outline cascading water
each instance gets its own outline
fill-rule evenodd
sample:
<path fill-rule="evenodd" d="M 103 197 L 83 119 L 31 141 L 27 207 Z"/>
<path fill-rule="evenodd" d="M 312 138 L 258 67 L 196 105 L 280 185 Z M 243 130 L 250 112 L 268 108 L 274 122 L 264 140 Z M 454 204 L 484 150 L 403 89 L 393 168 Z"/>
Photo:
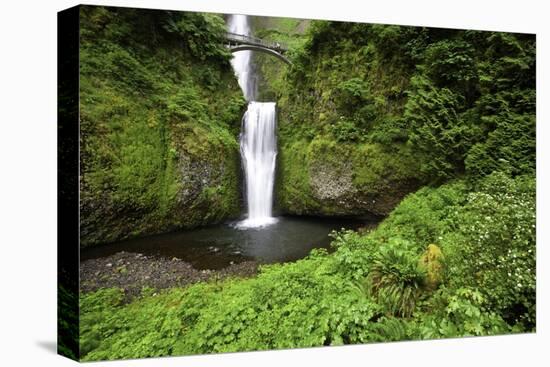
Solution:
<path fill-rule="evenodd" d="M 245 97 L 249 102 L 248 109 L 243 117 L 240 142 L 241 157 L 245 174 L 247 203 L 248 209 L 247 218 L 237 224 L 237 228 L 249 228 L 265 226 L 276 222 L 276 218 L 272 217 L 272 205 L 275 174 L 275 165 L 277 152 L 276 137 L 276 111 L 274 102 L 263 103 L 254 101 L 256 95 L 254 77 L 252 73 L 250 51 L 238 51 L 233 57 L 232 64 Z M 229 32 L 249 36 L 250 32 L 247 15 L 232 15 L 229 19 Z"/>
<path fill-rule="evenodd" d="M 251 71 L 251 51 L 240 51 L 235 53 L 231 61 L 232 66 L 238 78 L 239 84 L 247 101 L 254 100 L 256 95 L 255 79 Z M 248 22 L 248 17 L 245 15 L 231 15 L 228 20 L 229 32 L 246 36 L 250 35 L 250 28 Z"/>
<path fill-rule="evenodd" d="M 275 103 L 271 102 L 266 103 L 250 102 L 247 111 L 244 116 L 240 143 L 242 159 L 245 173 L 248 210 L 248 218 L 238 224 L 239 228 L 256 227 L 272 224 L 276 221 L 272 216 L 272 201 L 275 172 L 275 165 L 277 152 L 275 130 Z"/>

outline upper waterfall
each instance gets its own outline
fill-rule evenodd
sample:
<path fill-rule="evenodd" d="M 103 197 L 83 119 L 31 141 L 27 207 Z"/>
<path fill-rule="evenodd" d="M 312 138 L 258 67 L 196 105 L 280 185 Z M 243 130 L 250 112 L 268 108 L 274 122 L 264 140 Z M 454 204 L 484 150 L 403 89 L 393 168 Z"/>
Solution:
<path fill-rule="evenodd" d="M 252 71 L 251 58 L 251 51 L 240 51 L 235 53 L 231 61 L 232 66 L 238 78 L 239 84 L 247 101 L 255 100 L 256 94 L 255 78 Z M 228 20 L 228 24 L 229 32 L 244 35 L 250 35 L 250 28 L 248 22 L 248 16 L 244 15 L 231 15 Z"/>

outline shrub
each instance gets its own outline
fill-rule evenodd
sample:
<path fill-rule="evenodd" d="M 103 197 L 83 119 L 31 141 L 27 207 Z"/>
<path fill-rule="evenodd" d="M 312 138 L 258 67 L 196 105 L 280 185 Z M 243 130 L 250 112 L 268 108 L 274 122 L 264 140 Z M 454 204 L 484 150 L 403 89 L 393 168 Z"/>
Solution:
<path fill-rule="evenodd" d="M 338 232 L 334 231 L 331 233 L 332 241 L 331 246 L 336 249 L 332 256 L 334 257 L 335 263 L 339 272 L 345 274 L 347 278 L 353 279 L 357 281 L 362 280 L 368 273 L 373 262 L 379 242 L 363 236 L 354 231 L 348 230 Z"/>
<path fill-rule="evenodd" d="M 431 243 L 435 244 L 440 243 L 443 235 L 451 230 L 450 225 L 449 217 L 454 211 L 455 207 L 462 205 L 465 201 L 467 188 L 464 182 L 456 181 L 437 188 L 425 187 L 406 197 L 384 222 L 381 223 L 374 233 L 373 236 L 386 240 L 395 236 L 399 236 L 409 241 L 417 246 L 417 252 L 419 253 L 425 250 L 426 246 Z"/>
<path fill-rule="evenodd" d="M 335 139 L 339 142 L 353 142 L 360 141 L 362 137 L 361 133 L 352 121 L 341 119 L 331 125 L 331 132 Z"/>
<path fill-rule="evenodd" d="M 167 17 L 164 24 L 164 29 L 168 32 L 178 35 L 180 40 L 185 46 L 189 53 L 200 60 L 205 60 L 209 58 L 227 65 L 231 57 L 230 52 L 223 47 L 226 29 L 224 21 L 220 16 L 213 14 L 205 14 L 190 12 L 180 12 L 176 14 L 170 13 L 171 17 Z"/>
<path fill-rule="evenodd" d="M 454 287 L 473 287 L 478 289 L 486 300 L 490 309 L 502 315 L 505 320 L 511 324 L 522 323 L 527 329 L 535 326 L 535 240 L 536 236 L 535 225 L 535 182 L 533 178 L 523 177 L 512 179 L 501 173 L 494 173 L 480 183 L 478 191 L 470 193 L 464 206 L 456 209 L 452 219 L 456 226 L 444 239 L 443 248 L 447 257 L 449 284 Z"/>
<path fill-rule="evenodd" d="M 368 86 L 365 81 L 359 78 L 351 78 L 338 84 L 334 90 L 334 98 L 343 111 L 350 111 L 361 106 L 371 95 Z"/>
<path fill-rule="evenodd" d="M 519 175 L 523 174 L 534 173 L 536 168 L 536 162 L 534 158 L 536 154 L 536 121 L 534 115 L 510 113 L 503 112 L 494 116 L 486 117 L 486 121 L 496 127 L 489 133 L 486 141 L 475 144 L 469 151 L 465 160 L 465 164 L 466 170 L 471 177 L 476 178 L 480 178 L 489 174 L 494 171 L 499 171 L 506 172 L 511 175 Z"/>
<path fill-rule="evenodd" d="M 470 95 L 476 92 L 470 89 L 475 88 L 477 80 L 477 70 L 474 55 L 474 50 L 471 43 L 461 40 L 444 39 L 429 46 L 426 51 L 424 61 L 425 73 L 439 86 L 444 86 L 458 91 L 463 95 Z"/>

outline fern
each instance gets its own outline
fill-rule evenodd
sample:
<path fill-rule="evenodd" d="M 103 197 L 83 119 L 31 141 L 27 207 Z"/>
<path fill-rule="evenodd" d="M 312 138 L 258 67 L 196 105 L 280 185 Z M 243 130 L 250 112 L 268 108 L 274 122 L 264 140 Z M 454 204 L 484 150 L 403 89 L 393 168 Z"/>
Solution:
<path fill-rule="evenodd" d="M 411 316 L 415 308 L 417 302 L 422 292 L 422 288 L 426 277 L 426 269 L 419 265 L 418 256 L 410 249 L 410 245 L 407 241 L 401 240 L 395 240 L 381 247 L 374 262 L 371 270 L 366 278 L 366 282 L 372 295 L 376 296 L 378 302 L 385 306 L 389 313 L 387 314 L 405 317 Z"/>
<path fill-rule="evenodd" d="M 370 327 L 370 333 L 369 338 L 373 341 L 381 342 L 392 341 L 396 341 L 403 340 L 407 338 L 407 330 L 406 323 L 402 319 L 391 317 L 383 317 L 375 323 L 372 323 Z"/>

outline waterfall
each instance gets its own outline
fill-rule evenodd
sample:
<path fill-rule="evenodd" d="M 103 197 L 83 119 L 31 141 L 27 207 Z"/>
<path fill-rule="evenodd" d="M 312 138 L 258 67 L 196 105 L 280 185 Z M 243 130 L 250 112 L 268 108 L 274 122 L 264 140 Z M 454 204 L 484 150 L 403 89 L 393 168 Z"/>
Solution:
<path fill-rule="evenodd" d="M 272 216 L 272 207 L 276 157 L 277 153 L 276 136 L 276 104 L 272 102 L 255 102 L 256 90 L 252 68 L 250 51 L 240 51 L 235 53 L 231 62 L 244 95 L 249 102 L 247 111 L 243 117 L 240 139 L 240 145 L 241 157 L 245 175 L 245 185 L 248 211 L 247 218 L 236 225 L 240 228 L 249 228 L 265 226 L 277 221 Z M 248 17 L 244 15 L 230 15 L 229 20 L 229 31 L 237 34 L 250 35 L 250 28 L 248 24 Z"/>
<path fill-rule="evenodd" d="M 276 222 L 272 215 L 273 190 L 275 174 L 275 166 L 277 151 L 275 129 L 275 103 L 271 102 L 266 103 L 250 102 L 243 119 L 240 143 L 242 160 L 245 173 L 248 213 L 248 218 L 237 225 L 241 227 L 258 227 Z"/>

